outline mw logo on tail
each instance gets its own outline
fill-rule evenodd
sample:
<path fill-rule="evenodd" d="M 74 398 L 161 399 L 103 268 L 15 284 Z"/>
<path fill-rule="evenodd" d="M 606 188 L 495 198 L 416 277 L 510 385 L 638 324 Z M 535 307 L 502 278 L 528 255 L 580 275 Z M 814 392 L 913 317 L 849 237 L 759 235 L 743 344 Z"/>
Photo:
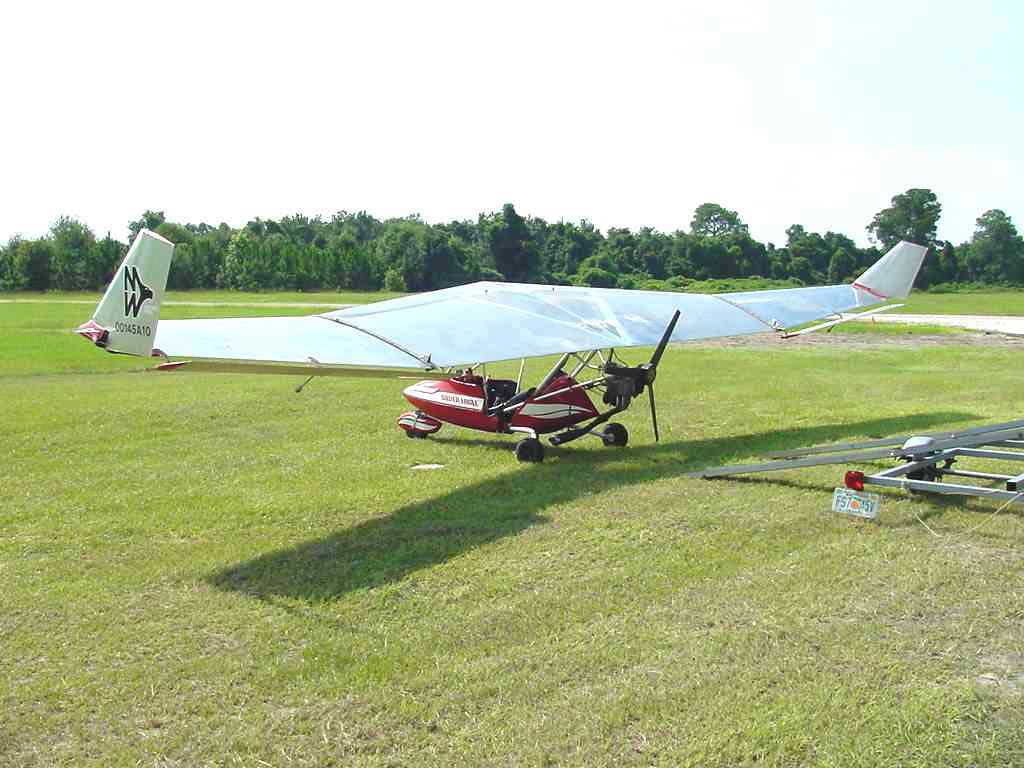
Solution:
<path fill-rule="evenodd" d="M 137 318 L 144 302 L 153 298 L 153 291 L 144 284 L 135 265 L 125 267 L 124 274 L 124 313 L 125 317 Z"/>

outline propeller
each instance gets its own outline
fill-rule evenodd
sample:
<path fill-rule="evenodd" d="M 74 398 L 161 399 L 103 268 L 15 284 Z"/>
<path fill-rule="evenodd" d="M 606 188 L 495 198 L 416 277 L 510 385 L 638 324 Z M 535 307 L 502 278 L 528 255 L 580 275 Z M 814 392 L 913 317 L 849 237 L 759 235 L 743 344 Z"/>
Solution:
<path fill-rule="evenodd" d="M 618 408 L 625 408 L 633 397 L 638 396 L 645 387 L 648 389 L 653 429 L 656 442 L 660 439 L 657 421 L 655 397 L 653 385 L 656 378 L 656 370 L 673 333 L 681 313 L 677 309 L 660 340 L 651 358 L 648 362 L 635 367 L 605 365 L 605 372 L 608 376 L 605 402 Z"/>
<path fill-rule="evenodd" d="M 656 369 L 671 337 L 681 313 L 677 308 L 650 361 L 642 366 L 647 372 L 647 378 L 646 385 L 648 390 L 653 430 L 656 443 L 660 440 L 657 419 L 654 389 L 653 385 L 656 377 Z"/>
<path fill-rule="evenodd" d="M 673 333 L 681 313 L 677 309 L 657 346 L 649 362 L 634 367 L 619 365 L 610 360 L 603 365 L 604 376 L 596 382 L 603 384 L 605 388 L 603 402 L 611 406 L 610 410 L 598 416 L 583 426 L 566 430 L 550 438 L 552 445 L 559 445 L 579 438 L 593 432 L 594 428 L 628 408 L 632 399 L 640 395 L 646 386 L 649 392 L 651 415 L 655 440 L 659 441 L 655 396 L 653 386 L 656 376 L 656 369 Z M 506 403 L 500 408 L 508 408 Z"/>
<path fill-rule="evenodd" d="M 651 359 L 647 365 L 653 369 L 657 366 L 665 350 L 679 318 L 682 313 L 677 309 L 674 314 L 653 355 Z"/>
<path fill-rule="evenodd" d="M 654 390 L 653 388 L 653 384 L 648 384 L 648 388 L 651 414 L 653 429 L 655 440 L 657 443 L 659 440 L 659 434 L 656 411 Z"/>

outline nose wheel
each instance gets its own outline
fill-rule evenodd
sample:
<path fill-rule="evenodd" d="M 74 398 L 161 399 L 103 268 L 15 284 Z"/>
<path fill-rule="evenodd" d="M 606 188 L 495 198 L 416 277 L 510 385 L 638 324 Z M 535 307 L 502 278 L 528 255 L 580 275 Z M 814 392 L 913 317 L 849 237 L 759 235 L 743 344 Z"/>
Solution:
<path fill-rule="evenodd" d="M 628 441 L 628 431 L 624 425 L 617 423 L 610 423 L 605 426 L 600 434 L 603 444 L 607 447 L 623 447 L 627 445 Z"/>
<path fill-rule="evenodd" d="M 538 463 L 544 460 L 544 448 L 541 442 L 535 438 L 527 438 L 516 444 L 515 451 L 516 457 L 521 462 Z"/>
<path fill-rule="evenodd" d="M 437 419 L 419 410 L 406 412 L 397 418 L 397 426 L 404 431 L 410 439 L 422 439 L 437 432 L 441 427 L 442 423 Z"/>

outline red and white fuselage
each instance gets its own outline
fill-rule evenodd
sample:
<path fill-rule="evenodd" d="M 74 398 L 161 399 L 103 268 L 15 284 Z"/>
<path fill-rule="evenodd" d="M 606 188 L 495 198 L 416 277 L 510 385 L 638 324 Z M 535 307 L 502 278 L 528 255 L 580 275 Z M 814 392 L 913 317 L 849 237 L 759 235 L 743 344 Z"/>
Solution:
<path fill-rule="evenodd" d="M 455 425 L 486 432 L 530 431 L 540 434 L 554 432 L 598 416 L 598 412 L 585 392 L 571 376 L 563 374 L 554 378 L 545 388 L 515 408 L 510 416 L 506 413 L 502 418 L 488 413 L 488 409 L 498 404 L 515 392 L 505 392 L 503 397 L 496 398 L 493 387 L 486 388 L 482 377 L 470 375 L 440 380 L 422 381 L 406 388 L 402 394 L 420 413 L 403 414 L 398 425 L 407 431 L 434 432 L 440 425 L 433 426 L 425 416 Z M 508 384 L 515 382 L 496 382 Z"/>

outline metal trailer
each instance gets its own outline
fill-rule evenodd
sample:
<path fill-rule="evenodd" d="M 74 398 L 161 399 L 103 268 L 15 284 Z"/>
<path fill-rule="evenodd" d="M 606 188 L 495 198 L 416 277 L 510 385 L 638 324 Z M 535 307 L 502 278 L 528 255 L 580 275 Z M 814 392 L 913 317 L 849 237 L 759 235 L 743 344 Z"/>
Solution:
<path fill-rule="evenodd" d="M 958 469 L 961 459 L 970 458 L 1024 463 L 1024 419 L 957 431 L 888 438 L 854 443 L 829 445 L 775 452 L 766 456 L 774 460 L 762 463 L 713 467 L 690 473 L 686 476 L 709 479 L 742 474 L 778 471 L 822 465 L 855 463 L 891 459 L 899 461 L 898 466 L 871 474 L 855 470 L 847 471 L 843 482 L 848 488 L 859 491 L 870 485 L 950 495 L 974 496 L 1010 503 L 1024 503 L 1024 472 L 1012 475 Z M 945 482 L 945 477 L 957 477 L 1002 484 L 1003 488 Z"/>

